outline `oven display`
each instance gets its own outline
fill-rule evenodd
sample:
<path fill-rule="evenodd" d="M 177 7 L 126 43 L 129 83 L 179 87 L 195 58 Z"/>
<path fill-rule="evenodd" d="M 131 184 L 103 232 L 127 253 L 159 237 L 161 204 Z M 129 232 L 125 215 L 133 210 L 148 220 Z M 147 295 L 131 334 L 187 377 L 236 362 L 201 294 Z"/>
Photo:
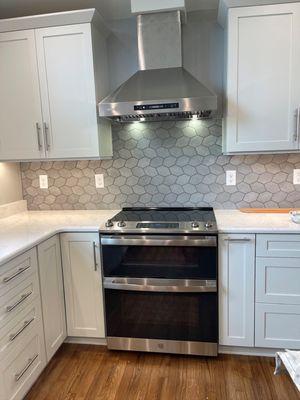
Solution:
<path fill-rule="evenodd" d="M 138 223 L 136 227 L 137 228 L 149 228 L 160 229 L 174 229 L 179 228 L 179 223 Z"/>

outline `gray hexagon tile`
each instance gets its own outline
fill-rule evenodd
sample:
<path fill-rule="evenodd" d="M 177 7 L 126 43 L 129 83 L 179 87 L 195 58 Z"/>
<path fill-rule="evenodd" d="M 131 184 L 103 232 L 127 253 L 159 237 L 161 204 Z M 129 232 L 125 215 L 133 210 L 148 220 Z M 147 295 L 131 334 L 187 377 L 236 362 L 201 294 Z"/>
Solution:
<path fill-rule="evenodd" d="M 126 206 L 211 206 L 218 208 L 258 207 L 300 207 L 300 187 L 292 184 L 292 169 L 300 167 L 300 154 L 258 155 L 225 156 L 221 154 L 221 120 L 211 120 L 209 121 L 186 121 L 117 125 L 113 126 L 114 155 L 113 160 L 98 161 L 92 160 L 22 163 L 21 167 L 24 198 L 28 201 L 28 207 L 32 210 L 63 209 L 114 209 Z M 225 170 L 237 169 L 237 186 L 232 187 L 225 186 Z M 49 177 L 49 190 L 39 189 L 38 175 L 46 173 Z M 105 184 L 104 189 L 95 189 L 94 173 L 103 173 Z"/>

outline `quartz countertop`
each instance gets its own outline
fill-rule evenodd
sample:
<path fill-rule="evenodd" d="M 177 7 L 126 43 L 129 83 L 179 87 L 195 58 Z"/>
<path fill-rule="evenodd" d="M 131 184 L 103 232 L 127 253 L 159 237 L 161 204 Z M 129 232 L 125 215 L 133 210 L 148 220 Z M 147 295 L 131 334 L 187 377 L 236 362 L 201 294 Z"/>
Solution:
<path fill-rule="evenodd" d="M 62 232 L 97 232 L 100 227 L 104 227 L 106 220 L 110 218 L 118 212 L 118 210 L 103 210 L 83 211 L 79 210 L 77 211 L 32 211 L 19 213 L 9 217 L 0 219 L 0 264 L 1 264 L 29 249 L 56 234 Z"/>
<path fill-rule="evenodd" d="M 105 222 L 120 210 L 96 210 L 94 211 L 36 211 L 22 212 L 9 217 L 0 219 L 0 265 L 7 261 L 47 239 L 57 233 L 64 232 L 97 232 L 100 227 L 104 227 Z M 219 233 L 300 233 L 300 225 L 293 223 L 290 219 L 289 214 L 261 214 L 243 213 L 237 210 L 215 210 Z"/>

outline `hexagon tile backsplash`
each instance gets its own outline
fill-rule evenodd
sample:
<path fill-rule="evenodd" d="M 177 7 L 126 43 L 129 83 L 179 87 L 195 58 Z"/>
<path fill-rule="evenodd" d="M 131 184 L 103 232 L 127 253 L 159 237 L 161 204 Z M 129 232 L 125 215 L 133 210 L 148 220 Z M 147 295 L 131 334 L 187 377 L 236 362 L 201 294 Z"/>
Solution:
<path fill-rule="evenodd" d="M 28 201 L 29 210 L 66 209 L 116 209 L 125 206 L 212 206 L 217 208 L 264 207 L 300 207 L 300 185 L 294 186 L 292 182 L 293 168 L 300 168 L 300 154 L 232 156 L 221 155 L 221 123 L 218 119 L 207 121 L 189 121 L 146 123 L 136 123 L 113 126 L 114 156 L 112 160 L 98 161 L 67 161 L 22 163 L 21 167 L 24 199 Z M 237 186 L 225 186 L 225 170 L 237 170 Z M 96 173 L 104 173 L 105 188 L 96 190 L 94 177 Z M 39 189 L 39 174 L 47 174 L 49 179 L 49 189 Z"/>

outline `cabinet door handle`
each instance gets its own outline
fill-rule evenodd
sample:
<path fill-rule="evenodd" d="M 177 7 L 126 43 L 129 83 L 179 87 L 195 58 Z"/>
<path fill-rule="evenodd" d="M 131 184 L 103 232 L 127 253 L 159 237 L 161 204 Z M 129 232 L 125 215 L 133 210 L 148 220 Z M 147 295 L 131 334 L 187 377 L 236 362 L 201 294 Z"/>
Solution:
<path fill-rule="evenodd" d="M 296 123 L 294 137 L 294 141 L 296 141 L 297 142 L 299 138 L 299 123 L 300 111 L 300 107 L 298 107 L 295 113 Z"/>
<path fill-rule="evenodd" d="M 39 123 L 37 121 L 36 124 L 36 130 L 37 134 L 38 148 L 40 152 L 42 149 L 42 145 L 40 136 L 41 128 Z"/>
<path fill-rule="evenodd" d="M 93 243 L 93 249 L 94 265 L 94 270 L 97 271 L 97 265 L 98 267 L 96 253 L 96 248 L 97 246 L 95 240 Z"/>
<path fill-rule="evenodd" d="M 43 123 L 45 136 L 46 150 L 49 151 L 50 149 L 50 142 L 49 131 L 49 127 L 47 123 L 45 122 Z"/>
<path fill-rule="evenodd" d="M 229 242 L 249 242 L 253 239 L 247 238 L 235 238 L 237 239 L 231 238 L 225 238 L 222 240 Z"/>
<path fill-rule="evenodd" d="M 15 381 L 18 382 L 30 367 L 38 357 L 38 354 L 37 354 L 33 357 L 28 359 L 28 361 L 26 365 L 23 369 L 23 370 L 18 373 L 15 374 Z"/>
<path fill-rule="evenodd" d="M 11 342 L 15 340 L 29 325 L 33 322 L 35 318 L 34 317 L 27 321 L 24 321 L 24 323 L 22 327 L 16 332 L 10 335 L 9 338 L 9 339 Z"/>
<path fill-rule="evenodd" d="M 25 301 L 32 293 L 32 291 L 31 291 L 27 293 L 22 295 L 20 299 L 15 303 L 13 305 L 9 306 L 6 307 L 6 312 L 10 312 L 14 309 L 19 305 Z"/>
<path fill-rule="evenodd" d="M 7 283 L 9 282 L 20 275 L 21 274 L 23 273 L 31 267 L 29 266 L 25 266 L 27 267 L 21 267 L 13 274 L 9 276 L 3 278 L 3 283 Z"/>

